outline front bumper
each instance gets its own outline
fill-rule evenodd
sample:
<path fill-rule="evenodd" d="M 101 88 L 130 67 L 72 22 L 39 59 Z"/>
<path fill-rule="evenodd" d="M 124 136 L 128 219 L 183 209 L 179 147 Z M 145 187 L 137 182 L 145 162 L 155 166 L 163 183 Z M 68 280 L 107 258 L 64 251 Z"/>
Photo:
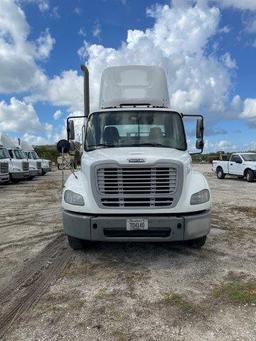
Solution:
<path fill-rule="evenodd" d="M 25 171 L 27 172 L 12 172 L 11 175 L 12 179 L 17 180 L 21 180 L 26 179 L 30 176 L 29 171 Z"/>
<path fill-rule="evenodd" d="M 0 183 L 4 183 L 9 181 L 9 173 L 5 174 L 0 174 Z"/>
<path fill-rule="evenodd" d="M 210 211 L 204 211 L 179 215 L 142 215 L 138 216 L 112 215 L 111 216 L 89 215 L 81 214 L 63 210 L 63 220 L 64 230 L 66 234 L 80 239 L 95 241 L 140 241 L 144 242 L 151 241 L 157 242 L 170 241 L 181 241 L 195 239 L 207 235 L 210 230 Z M 126 231 L 126 218 L 141 218 L 148 219 L 148 230 L 142 231 Z"/>
<path fill-rule="evenodd" d="M 29 175 L 30 177 L 34 177 L 38 175 L 39 175 L 39 170 L 35 169 L 33 170 L 29 170 Z"/>
<path fill-rule="evenodd" d="M 51 168 L 49 167 L 42 167 L 42 170 L 46 173 L 51 171 Z"/>

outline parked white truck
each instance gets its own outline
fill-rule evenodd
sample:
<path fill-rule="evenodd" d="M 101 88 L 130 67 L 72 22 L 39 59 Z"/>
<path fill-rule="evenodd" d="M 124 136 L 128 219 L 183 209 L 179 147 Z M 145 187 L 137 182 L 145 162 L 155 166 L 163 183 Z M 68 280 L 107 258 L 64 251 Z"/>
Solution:
<path fill-rule="evenodd" d="M 9 182 L 9 155 L 6 149 L 1 145 L 0 146 L 0 183 L 5 183 Z"/>
<path fill-rule="evenodd" d="M 213 160 L 212 165 L 212 169 L 216 174 L 219 179 L 224 179 L 226 175 L 236 176 L 240 178 L 245 178 L 249 182 L 253 182 L 256 178 L 256 153 L 249 152 L 247 153 L 235 153 L 231 154 L 229 161 Z"/>
<path fill-rule="evenodd" d="M 30 162 L 34 164 L 38 169 L 38 175 L 44 175 L 48 172 L 51 171 L 51 161 L 46 159 L 41 159 L 38 155 L 34 149 L 32 145 L 23 140 L 21 140 L 20 143 L 20 145 L 22 149 L 25 153 L 29 161 Z"/>
<path fill-rule="evenodd" d="M 20 155 L 20 152 L 16 146 L 15 142 L 9 136 L 2 134 L 0 136 L 0 143 L 1 147 L 0 148 L 4 151 L 2 152 L 5 158 L 3 160 L 7 162 L 8 162 L 10 179 L 11 181 L 15 182 L 26 179 L 29 177 L 29 165 L 27 161 L 23 159 L 23 155 Z"/>
<path fill-rule="evenodd" d="M 89 113 L 89 74 L 86 67 L 82 66 L 84 77 L 85 126 L 83 127 L 84 149 L 81 160 L 81 169 L 68 177 L 64 187 L 62 200 L 64 229 L 71 247 L 75 249 L 84 247 L 84 241 L 155 241 L 159 242 L 172 241 L 188 241 L 189 245 L 199 248 L 203 246 L 210 229 L 210 219 L 211 199 L 208 185 L 204 176 L 192 168 L 191 156 L 188 152 L 183 122 L 184 115 L 170 109 L 167 83 L 164 71 L 157 66 L 131 66 L 107 68 L 102 75 L 99 110 Z M 199 114 L 197 121 L 197 148 L 203 150 L 203 117 Z M 69 117 L 67 122 L 68 141 L 74 140 L 73 121 L 76 117 Z M 70 148 L 70 142 L 62 139 L 57 146 L 59 152 L 67 152 Z"/>

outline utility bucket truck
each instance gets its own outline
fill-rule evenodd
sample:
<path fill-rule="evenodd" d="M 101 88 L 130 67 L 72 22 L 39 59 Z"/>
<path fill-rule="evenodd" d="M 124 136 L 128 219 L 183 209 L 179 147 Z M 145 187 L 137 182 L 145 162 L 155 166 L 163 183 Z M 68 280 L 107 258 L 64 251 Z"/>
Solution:
<path fill-rule="evenodd" d="M 170 109 L 167 83 L 164 71 L 158 66 L 124 66 L 107 68 L 102 75 L 99 103 L 99 109 L 89 114 L 89 75 L 87 67 L 81 66 L 84 73 L 84 85 L 85 125 L 82 129 L 84 138 L 84 149 L 81 159 L 81 169 L 69 176 L 64 187 L 62 200 L 64 229 L 72 249 L 81 248 L 85 245 L 84 241 L 139 241 L 146 242 L 187 241 L 189 245 L 198 248 L 202 247 L 210 230 L 210 217 L 211 201 L 209 188 L 205 177 L 192 169 L 191 157 L 188 152 L 183 122 L 184 115 Z M 74 117 L 68 117 L 67 122 L 68 140 L 60 140 L 57 145 L 58 151 L 65 153 L 72 148 L 74 137 Z M 203 116 L 194 114 L 197 118 L 196 147 L 203 151 Z"/>

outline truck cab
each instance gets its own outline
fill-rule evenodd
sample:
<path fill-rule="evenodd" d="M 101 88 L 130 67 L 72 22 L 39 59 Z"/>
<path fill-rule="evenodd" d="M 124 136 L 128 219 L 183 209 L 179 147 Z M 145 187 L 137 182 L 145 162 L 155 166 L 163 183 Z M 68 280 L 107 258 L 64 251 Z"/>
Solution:
<path fill-rule="evenodd" d="M 253 182 L 256 178 L 256 153 L 250 152 L 245 153 L 241 152 L 242 153 L 235 153 L 231 154 L 230 159 L 227 161 L 213 160 L 212 164 L 212 168 L 215 173 L 219 179 L 224 179 L 226 175 L 235 176 L 242 179 L 245 178 L 249 182 Z"/>
<path fill-rule="evenodd" d="M 0 183 L 5 183 L 9 182 L 9 161 L 10 163 L 8 151 L 1 145 L 0 146 Z"/>
<path fill-rule="evenodd" d="M 35 174 L 34 176 L 38 175 L 42 175 L 43 170 L 42 166 L 43 162 L 43 160 L 39 158 L 39 157 L 32 146 L 25 141 L 19 139 L 19 145 L 26 157 L 29 163 L 30 173 L 31 175 L 29 176 L 32 176 L 31 171 L 32 171 L 32 169 Z"/>
<path fill-rule="evenodd" d="M 186 241 L 189 245 L 200 248 L 205 242 L 210 229 L 210 215 L 211 203 L 210 192 L 205 176 L 192 169 L 191 157 L 188 151 L 183 121 L 184 115 L 169 108 L 169 98 L 166 78 L 163 70 L 159 67 L 139 66 L 106 68 L 102 78 L 99 110 L 88 114 L 89 85 L 88 71 L 84 66 L 85 80 L 85 107 L 86 125 L 83 143 L 84 150 L 81 159 L 81 169 L 70 175 L 65 184 L 62 199 L 64 229 L 71 247 L 75 249 L 83 247 L 85 241 L 155 241 L 159 242 L 174 241 Z M 198 114 L 197 129 L 197 147 L 202 150 L 203 146 L 203 118 Z M 58 143 L 58 151 L 70 149 L 70 142 L 63 140 Z M 68 138 L 74 140 L 74 133 L 68 118 Z"/>
<path fill-rule="evenodd" d="M 10 180 L 14 182 L 15 182 L 26 179 L 29 177 L 29 165 L 27 161 L 28 160 L 24 160 L 24 156 L 20 154 L 20 152 L 15 143 L 13 139 L 6 135 L 2 134 L 0 137 L 0 141 L 1 145 L 4 150 L 4 155 L 8 157 L 4 160 L 8 161 L 9 167 L 9 172 Z"/>

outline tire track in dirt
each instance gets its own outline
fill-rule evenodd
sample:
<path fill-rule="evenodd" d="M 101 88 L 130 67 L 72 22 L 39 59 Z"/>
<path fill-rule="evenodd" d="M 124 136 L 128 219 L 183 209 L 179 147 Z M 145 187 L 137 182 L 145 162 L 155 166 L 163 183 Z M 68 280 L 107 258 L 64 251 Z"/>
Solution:
<path fill-rule="evenodd" d="M 65 243 L 65 236 L 61 235 L 56 238 L 45 247 L 36 257 L 26 264 L 24 268 L 12 278 L 11 282 L 6 287 L 0 294 L 0 304 L 1 308 L 0 317 L 0 340 L 4 337 L 13 324 L 19 320 L 24 313 L 28 311 L 31 307 L 37 303 L 40 298 L 58 278 L 74 257 L 74 253 L 72 251 Z"/>

